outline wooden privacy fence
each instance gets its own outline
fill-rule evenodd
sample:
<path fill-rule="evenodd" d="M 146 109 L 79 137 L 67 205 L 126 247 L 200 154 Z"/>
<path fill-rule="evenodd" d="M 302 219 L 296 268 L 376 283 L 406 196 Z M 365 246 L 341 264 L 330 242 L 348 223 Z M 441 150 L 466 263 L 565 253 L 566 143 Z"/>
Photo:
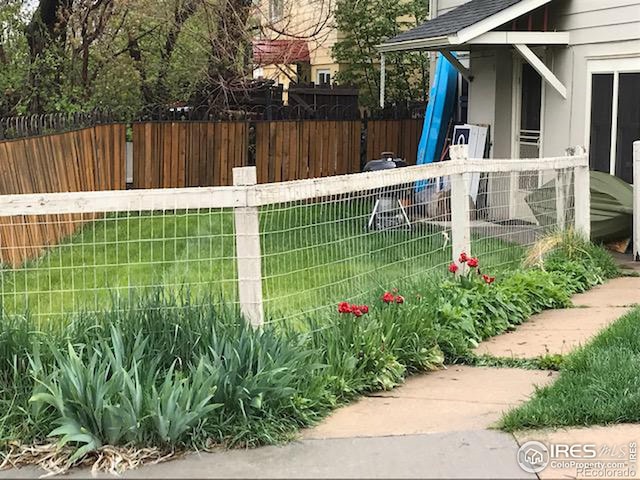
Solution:
<path fill-rule="evenodd" d="M 361 121 L 352 121 L 305 120 L 298 121 L 258 122 L 256 126 L 256 162 L 258 183 L 268 183 L 352 173 L 359 171 L 360 167 L 361 133 Z"/>
<path fill-rule="evenodd" d="M 422 124 L 421 119 L 395 120 L 370 120 L 364 123 L 359 120 L 310 120 L 306 119 L 247 122 L 158 122 L 136 123 L 133 128 L 133 142 L 134 188 L 163 188 L 197 186 L 225 186 L 231 184 L 233 167 L 249 166 L 249 150 L 255 151 L 254 159 L 260 183 L 276 182 L 359 172 L 361 167 L 363 130 L 366 135 L 366 160 L 379 158 L 382 151 L 391 151 L 415 165 Z M 249 136 L 253 125 L 254 135 Z"/>
<path fill-rule="evenodd" d="M 367 144 L 367 154 L 369 159 L 379 158 L 380 154 L 385 151 L 389 151 L 394 152 L 397 156 L 406 160 L 408 164 L 412 165 L 416 164 L 418 146 L 422 130 L 423 120 L 419 119 L 407 119 L 403 120 L 369 120 L 367 123 L 367 130 L 366 134 Z"/>
<path fill-rule="evenodd" d="M 125 189 L 125 125 L 103 125 L 67 133 L 0 142 L 0 194 L 14 194 L 114 190 Z M 4 217 L 0 219 L 0 262 L 16 267 L 28 259 L 38 257 L 47 246 L 59 243 L 64 238 L 74 233 L 83 222 L 93 218 L 72 214 Z"/>
<path fill-rule="evenodd" d="M 232 168 L 247 165 L 249 140 L 249 122 L 179 122 L 171 123 L 149 122 L 133 124 L 133 142 L 134 188 L 170 188 L 200 186 L 224 186 L 232 184 Z"/>

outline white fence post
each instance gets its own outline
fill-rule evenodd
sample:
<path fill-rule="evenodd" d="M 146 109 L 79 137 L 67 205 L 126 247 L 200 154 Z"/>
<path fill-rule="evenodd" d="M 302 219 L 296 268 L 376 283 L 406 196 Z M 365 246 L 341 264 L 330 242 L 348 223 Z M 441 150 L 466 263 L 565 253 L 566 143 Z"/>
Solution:
<path fill-rule="evenodd" d="M 259 214 L 258 207 L 249 206 L 234 207 L 238 290 L 241 313 L 258 329 L 264 322 L 262 286 L 261 255 L 259 220 Z M 256 167 L 241 167 L 233 169 L 233 180 L 234 186 L 253 186 L 257 184 L 257 176 Z"/>
<path fill-rule="evenodd" d="M 590 172 L 588 162 L 581 166 L 575 167 L 574 178 L 575 225 L 575 230 L 589 240 L 591 236 L 591 220 L 590 216 L 591 204 L 590 179 Z M 575 152 L 579 155 L 585 155 L 583 147 L 578 147 Z"/>
<path fill-rule="evenodd" d="M 454 263 L 457 263 L 460 253 L 464 252 L 471 256 L 470 222 L 469 199 L 469 173 L 456 173 L 451 175 L 451 223 L 452 245 L 452 259 Z M 469 150 L 467 145 L 452 145 L 450 148 L 450 156 L 452 161 L 463 163 L 468 159 L 468 154 Z"/>
<path fill-rule="evenodd" d="M 567 189 L 567 173 L 566 169 L 557 169 L 555 177 L 556 205 L 556 215 L 558 230 L 564 231 L 566 227 L 566 211 L 567 203 L 566 205 Z"/>
<path fill-rule="evenodd" d="M 636 141 L 633 145 L 633 206 L 634 224 L 633 247 L 633 256 L 635 261 L 640 261 L 640 141 Z"/>

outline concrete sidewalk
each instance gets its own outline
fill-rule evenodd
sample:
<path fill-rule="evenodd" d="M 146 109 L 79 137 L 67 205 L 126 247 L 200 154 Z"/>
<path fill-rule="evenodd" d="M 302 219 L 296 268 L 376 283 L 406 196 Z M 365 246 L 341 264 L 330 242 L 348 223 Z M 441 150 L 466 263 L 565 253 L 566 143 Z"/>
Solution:
<path fill-rule="evenodd" d="M 525 474 L 516 463 L 517 442 L 512 435 L 483 430 L 477 431 L 392 437 L 354 438 L 323 440 L 305 440 L 280 447 L 270 447 L 248 450 L 223 451 L 205 454 L 193 454 L 181 459 L 124 473 L 123 478 L 175 479 L 198 478 L 207 479 L 230 478 L 234 479 L 315 478 L 322 479 L 343 478 L 455 478 L 506 479 L 535 479 L 536 475 Z M 44 472 L 34 469 L 25 469 L 0 473 L 0 478 L 36 478 Z M 67 478 L 91 478 L 91 473 L 87 469 L 70 472 Z M 98 478 L 114 478 L 102 473 Z"/>

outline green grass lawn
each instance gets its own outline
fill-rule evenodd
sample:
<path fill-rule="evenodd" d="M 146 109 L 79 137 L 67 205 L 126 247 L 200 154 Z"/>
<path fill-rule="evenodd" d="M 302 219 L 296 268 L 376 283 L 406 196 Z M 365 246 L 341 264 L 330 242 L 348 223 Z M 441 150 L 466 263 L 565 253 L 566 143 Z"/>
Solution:
<path fill-rule="evenodd" d="M 232 210 L 213 209 L 205 211 L 151 212 L 146 214 L 110 215 L 87 224 L 71 238 L 18 269 L 5 268 L 0 273 L 2 305 L 7 314 L 22 314 L 28 311 L 38 319 L 60 318 L 81 310 L 99 310 L 110 305 L 114 297 L 127 299 L 131 291 L 160 287 L 176 292 L 222 296 L 228 303 L 237 301 L 236 251 Z M 334 306 L 340 300 L 358 301 L 376 291 L 398 287 L 427 275 L 446 274 L 446 266 L 451 258 L 450 244 L 441 230 L 433 226 L 417 225 L 410 231 L 399 230 L 382 232 L 367 230 L 366 225 L 372 205 L 369 201 L 346 200 L 339 202 L 268 207 L 261 210 L 263 286 L 267 316 L 290 316 Z M 473 248 L 483 252 L 483 265 L 496 268 L 513 267 L 523 257 L 523 247 L 496 240 L 475 238 Z"/>
<path fill-rule="evenodd" d="M 601 333 L 589 344 L 567 357 L 558 380 L 553 384 L 537 391 L 535 395 L 528 403 L 507 413 L 501 421 L 501 428 L 508 431 L 537 428 L 600 425 L 630 422 L 635 423 L 640 422 L 640 349 L 640 307 L 623 317 Z"/>

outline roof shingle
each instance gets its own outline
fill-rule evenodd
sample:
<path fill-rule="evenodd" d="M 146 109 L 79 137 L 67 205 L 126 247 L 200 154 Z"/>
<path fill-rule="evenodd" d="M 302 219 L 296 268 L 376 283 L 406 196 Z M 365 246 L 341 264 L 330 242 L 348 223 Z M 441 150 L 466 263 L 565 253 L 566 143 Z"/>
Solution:
<path fill-rule="evenodd" d="M 400 42 L 446 36 L 454 34 L 467 27 L 496 14 L 509 7 L 520 2 L 522 0 L 472 0 L 460 6 L 417 27 L 402 33 L 384 42 L 384 45 Z"/>

